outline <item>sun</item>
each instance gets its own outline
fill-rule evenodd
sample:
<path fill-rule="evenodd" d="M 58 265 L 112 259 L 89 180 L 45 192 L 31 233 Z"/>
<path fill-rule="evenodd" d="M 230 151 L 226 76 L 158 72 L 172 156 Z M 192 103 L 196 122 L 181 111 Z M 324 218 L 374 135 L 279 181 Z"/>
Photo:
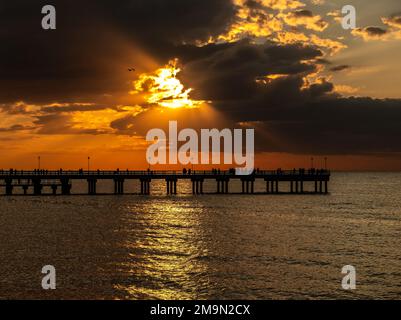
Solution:
<path fill-rule="evenodd" d="M 168 64 L 152 73 L 144 73 L 139 76 L 138 80 L 134 81 L 134 90 L 129 93 L 134 94 L 143 94 L 147 103 L 171 109 L 186 108 L 197 108 L 206 101 L 194 100 L 189 97 L 192 88 L 186 89 L 179 79 L 178 80 L 177 75 L 181 70 L 178 66 L 178 59 L 170 60 Z"/>

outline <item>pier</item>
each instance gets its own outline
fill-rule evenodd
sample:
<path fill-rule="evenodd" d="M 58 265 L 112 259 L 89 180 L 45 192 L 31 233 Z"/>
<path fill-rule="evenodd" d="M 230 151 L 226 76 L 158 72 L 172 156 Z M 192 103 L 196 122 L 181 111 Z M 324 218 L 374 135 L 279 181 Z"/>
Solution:
<path fill-rule="evenodd" d="M 236 175 L 234 170 L 222 171 L 218 170 L 206 171 L 199 170 L 179 171 L 134 171 L 126 170 L 106 171 L 100 170 L 88 171 L 82 170 L 70 171 L 59 170 L 55 171 L 43 170 L 26 171 L 22 170 L 0 170 L 0 193 L 9 196 L 18 188 L 22 190 L 24 195 L 43 195 L 43 187 L 50 187 L 52 192 L 45 195 L 72 195 L 72 181 L 76 180 L 87 181 L 87 195 L 97 195 L 97 182 L 101 180 L 114 181 L 114 195 L 122 195 L 130 191 L 123 187 L 127 180 L 134 180 L 140 182 L 140 195 L 150 195 L 152 181 L 159 180 L 166 181 L 166 195 L 176 195 L 180 192 L 177 187 L 177 181 L 182 180 L 190 181 L 193 195 L 204 195 L 204 182 L 208 180 L 215 181 L 216 187 L 214 194 L 226 195 L 235 193 L 230 191 L 230 182 L 237 180 L 241 185 L 241 191 L 235 194 L 255 194 L 255 182 L 259 180 L 265 182 L 265 189 L 263 194 L 329 194 L 328 186 L 330 179 L 330 171 L 322 169 L 273 170 L 255 170 L 250 176 Z M 283 192 L 279 187 L 287 183 L 289 191 Z M 311 191 L 306 191 L 305 184 L 310 184 Z"/>

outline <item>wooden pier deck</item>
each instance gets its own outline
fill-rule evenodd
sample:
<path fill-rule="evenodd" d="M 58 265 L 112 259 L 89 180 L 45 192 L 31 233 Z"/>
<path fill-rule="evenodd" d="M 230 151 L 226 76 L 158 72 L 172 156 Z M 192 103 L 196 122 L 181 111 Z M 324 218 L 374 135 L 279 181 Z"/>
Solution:
<path fill-rule="evenodd" d="M 164 180 L 166 184 L 166 193 L 174 195 L 178 194 L 177 185 L 178 180 L 192 181 L 192 194 L 199 195 L 204 194 L 204 183 L 207 179 L 216 181 L 216 194 L 229 194 L 229 182 L 235 180 L 240 181 L 242 186 L 240 194 L 255 194 L 255 181 L 260 180 L 264 181 L 266 185 L 265 194 L 281 194 L 280 185 L 284 183 L 289 183 L 289 194 L 328 194 L 328 184 L 330 180 L 330 171 L 322 169 L 301 169 L 285 171 L 280 169 L 272 171 L 264 170 L 255 170 L 253 174 L 245 176 L 235 174 L 233 170 L 225 171 L 216 170 L 210 171 L 199 170 L 186 172 L 178 171 L 135 171 L 125 170 L 107 171 L 102 170 L 88 171 L 82 170 L 66 171 L 35 170 L 31 171 L 17 170 L 0 170 L 0 194 L 13 195 L 13 191 L 18 188 L 22 189 L 24 195 L 42 195 L 43 187 L 50 187 L 53 194 L 71 195 L 72 180 L 86 180 L 88 185 L 87 195 L 97 195 L 97 181 L 102 180 L 109 180 L 114 182 L 114 194 L 119 195 L 126 193 L 124 186 L 126 180 L 139 180 L 141 187 L 140 195 L 150 195 L 151 182 L 155 180 Z M 313 191 L 305 192 L 306 183 L 312 184 Z"/>

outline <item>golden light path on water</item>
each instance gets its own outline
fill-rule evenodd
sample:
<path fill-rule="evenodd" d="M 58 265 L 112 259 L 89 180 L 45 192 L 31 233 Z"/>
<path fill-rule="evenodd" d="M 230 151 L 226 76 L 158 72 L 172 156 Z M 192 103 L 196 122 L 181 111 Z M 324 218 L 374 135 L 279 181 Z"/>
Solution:
<path fill-rule="evenodd" d="M 202 288 L 209 288 L 210 284 L 206 277 L 208 268 L 201 257 L 207 257 L 209 253 L 206 242 L 203 241 L 205 234 L 201 222 L 201 215 L 205 214 L 202 203 L 191 204 L 190 202 L 184 203 L 176 203 L 162 199 L 159 201 L 154 201 L 147 203 L 146 212 L 149 212 L 150 216 L 141 218 L 141 237 L 128 239 L 124 245 L 129 251 L 129 262 L 123 263 L 123 268 L 127 269 L 131 278 L 148 279 L 153 284 L 141 282 L 126 287 L 117 285 L 116 290 L 126 291 L 129 297 L 142 297 L 146 298 L 153 297 L 159 299 L 196 299 L 194 292 L 202 291 Z M 177 285 L 193 289 L 189 292 L 185 290 L 177 290 Z M 126 208 L 135 214 L 135 208 Z M 188 192 L 190 192 L 189 186 L 185 186 Z M 158 285 L 154 286 L 155 281 Z"/>

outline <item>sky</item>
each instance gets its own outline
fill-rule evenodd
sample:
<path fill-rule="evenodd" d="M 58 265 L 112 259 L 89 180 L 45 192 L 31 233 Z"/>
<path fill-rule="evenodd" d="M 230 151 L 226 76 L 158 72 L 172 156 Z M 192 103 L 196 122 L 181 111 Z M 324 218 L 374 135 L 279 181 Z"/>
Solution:
<path fill-rule="evenodd" d="M 178 0 L 85 0 L 75 4 L 65 0 L 3 0 L 0 6 L 0 168 L 32 169 L 37 167 L 37 158 L 41 156 L 41 166 L 49 169 L 86 167 L 88 155 L 93 169 L 125 168 L 136 169 L 147 168 L 145 134 L 152 128 L 168 128 L 168 120 L 177 120 L 179 128 L 255 128 L 256 166 L 267 169 L 308 167 L 313 156 L 315 166 L 322 165 L 326 156 L 330 168 L 337 170 L 401 170 L 401 3 L 397 0 Z M 357 15 L 357 25 L 355 30 L 344 30 L 341 25 L 341 8 L 345 5 L 354 5 Z M 42 30 L 42 6 L 52 4 L 57 12 L 57 30 Z"/>

